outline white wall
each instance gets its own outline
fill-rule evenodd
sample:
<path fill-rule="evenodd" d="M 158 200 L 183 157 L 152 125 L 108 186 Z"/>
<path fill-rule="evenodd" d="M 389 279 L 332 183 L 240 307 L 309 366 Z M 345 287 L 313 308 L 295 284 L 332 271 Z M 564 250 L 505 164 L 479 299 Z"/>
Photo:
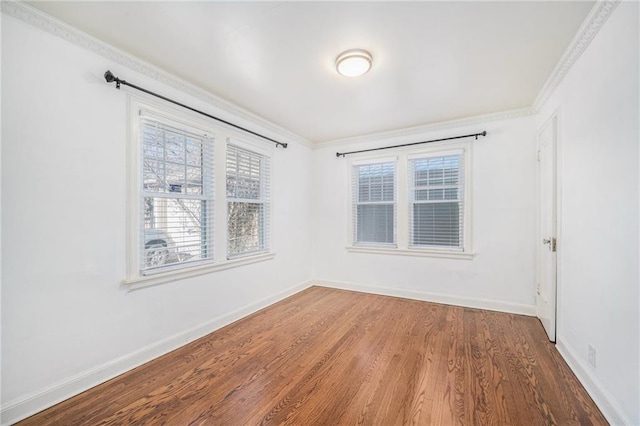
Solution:
<path fill-rule="evenodd" d="M 216 114 L 215 108 L 142 75 L 12 17 L 3 15 L 2 32 L 2 151 L 2 284 L 2 390 L 3 422 L 14 420 L 133 365 L 234 319 L 307 285 L 310 278 L 310 220 L 311 150 L 296 142 L 276 151 L 273 163 L 273 223 L 278 255 L 272 260 L 130 292 L 120 283 L 125 277 L 127 102 L 127 94 L 105 83 L 102 74 L 109 68 L 122 78 Z"/>
<path fill-rule="evenodd" d="M 217 108 L 8 16 L 2 15 L 2 187 L 1 342 L 3 423 L 21 417 L 234 319 L 305 285 L 311 277 L 325 284 L 465 305 L 532 313 L 535 302 L 535 132 L 554 111 L 560 110 L 562 186 L 558 331 L 559 349 L 610 420 L 640 424 L 639 236 L 638 63 L 638 3 L 622 3 L 537 116 L 494 121 L 477 126 L 434 131 L 389 140 L 398 143 L 487 130 L 490 134 L 473 145 L 473 260 L 466 260 L 346 253 L 349 205 L 346 160 L 335 158 L 336 147 L 326 146 L 314 151 L 293 142 L 288 150 L 277 150 L 274 160 L 274 230 L 278 253 L 274 260 L 131 292 L 119 284 L 125 275 L 127 95 L 104 83 L 102 73 L 109 68 L 122 77 L 216 114 Z M 597 348 L 597 368 L 587 367 L 587 345 Z M 353 143 L 348 150 L 384 145 L 385 141 Z"/>
<path fill-rule="evenodd" d="M 462 127 L 373 142 L 365 142 L 339 147 L 340 151 L 356 150 L 385 145 L 412 142 L 487 130 L 488 136 L 473 143 L 472 170 L 472 227 L 475 258 L 469 260 L 354 253 L 345 251 L 348 225 L 350 219 L 348 190 L 350 185 L 347 159 L 335 157 L 337 146 L 324 147 L 315 151 L 313 173 L 314 215 L 315 233 L 314 278 L 325 284 L 449 303 L 534 314 L 535 250 L 535 117 L 524 117 L 486 123 L 466 128 Z M 383 151 L 381 155 L 392 155 L 392 151 Z"/>
<path fill-rule="evenodd" d="M 561 170 L 561 228 L 559 268 L 558 347 L 612 423 L 640 424 L 640 376 L 639 254 L 639 193 L 639 135 L 638 2 L 623 2 L 617 8 L 538 115 L 538 127 L 555 111 L 559 111 Z M 596 369 L 588 365 L 588 344 L 596 348 Z"/>

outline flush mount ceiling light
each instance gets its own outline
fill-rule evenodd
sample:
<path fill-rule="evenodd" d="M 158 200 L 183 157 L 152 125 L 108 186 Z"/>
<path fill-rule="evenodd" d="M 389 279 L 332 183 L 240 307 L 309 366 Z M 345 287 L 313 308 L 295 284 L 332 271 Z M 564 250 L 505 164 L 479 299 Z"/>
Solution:
<path fill-rule="evenodd" d="M 336 68 L 339 74 L 349 77 L 356 77 L 365 74 L 371 67 L 372 61 L 372 57 L 370 53 L 361 49 L 353 49 L 341 53 L 336 59 Z"/>

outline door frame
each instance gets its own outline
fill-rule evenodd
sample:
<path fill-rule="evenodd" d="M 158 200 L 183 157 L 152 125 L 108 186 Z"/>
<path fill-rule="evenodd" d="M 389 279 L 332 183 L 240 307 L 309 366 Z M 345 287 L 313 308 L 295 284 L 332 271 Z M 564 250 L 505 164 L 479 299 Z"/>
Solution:
<path fill-rule="evenodd" d="M 555 171 L 555 187 L 556 245 L 556 272 L 555 305 L 555 337 L 554 344 L 558 341 L 560 325 L 560 317 L 562 301 L 561 299 L 562 255 L 562 166 L 563 162 L 562 155 L 562 115 L 559 107 L 549 115 L 536 130 L 536 161 L 537 159 L 540 142 L 540 137 L 545 128 L 555 119 Z M 540 176 L 541 171 L 538 160 L 536 163 L 536 275 L 534 292 L 538 290 L 538 281 L 541 270 L 541 251 L 540 243 L 542 238 L 540 225 L 541 223 L 541 199 Z M 536 298 L 536 317 L 537 315 L 537 294 L 533 294 Z"/>

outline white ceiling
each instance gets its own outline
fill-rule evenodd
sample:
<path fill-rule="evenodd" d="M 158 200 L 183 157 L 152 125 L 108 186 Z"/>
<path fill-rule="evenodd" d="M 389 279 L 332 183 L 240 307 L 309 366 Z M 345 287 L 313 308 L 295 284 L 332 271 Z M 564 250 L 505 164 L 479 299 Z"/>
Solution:
<path fill-rule="evenodd" d="M 590 2 L 475 2 L 56 2 L 28 2 L 51 15 L 207 90 L 314 142 L 319 142 L 531 106 L 534 100 L 594 3 Z M 335 72 L 335 57 L 349 48 L 362 48 L 372 53 L 374 61 L 371 71 L 360 78 L 342 77 Z"/>

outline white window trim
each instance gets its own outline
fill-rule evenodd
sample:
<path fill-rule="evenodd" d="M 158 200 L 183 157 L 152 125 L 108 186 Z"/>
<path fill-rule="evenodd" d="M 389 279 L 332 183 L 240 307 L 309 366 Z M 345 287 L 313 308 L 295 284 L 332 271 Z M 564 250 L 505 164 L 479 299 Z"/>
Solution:
<path fill-rule="evenodd" d="M 355 215 L 353 211 L 354 206 L 353 197 L 353 167 L 357 166 L 382 163 L 389 163 L 393 162 L 395 165 L 395 179 L 394 183 L 395 201 L 395 215 L 399 215 L 398 209 L 400 201 L 398 197 L 398 184 L 399 162 L 397 156 L 388 156 L 386 157 L 380 157 L 358 158 L 348 162 L 348 169 L 347 173 L 348 179 L 348 197 L 349 202 L 348 206 L 348 246 L 363 251 L 386 249 L 394 249 L 398 247 L 398 217 L 395 218 L 394 225 L 395 243 L 377 243 L 373 242 L 367 243 L 359 243 L 355 241 L 355 232 L 353 219 Z"/>
<path fill-rule="evenodd" d="M 376 156 L 370 153 L 365 156 L 353 157 L 351 161 L 347 162 L 347 171 L 349 192 L 347 237 L 346 252 L 427 257 L 471 260 L 476 255 L 473 251 L 472 230 L 472 142 L 442 142 L 423 146 L 417 149 L 400 148 L 393 151 L 396 156 Z M 464 152 L 464 161 L 465 177 L 464 184 L 463 249 L 433 248 L 411 247 L 409 243 L 409 193 L 408 160 L 428 156 L 439 156 L 462 151 Z M 377 163 L 390 158 L 396 159 L 396 210 L 397 214 L 396 223 L 396 243 L 395 247 L 387 245 L 370 245 L 356 244 L 354 240 L 353 225 L 353 177 L 351 171 L 354 165 Z"/>
<path fill-rule="evenodd" d="M 405 249 L 399 248 L 365 247 L 359 246 L 347 246 L 346 248 L 347 252 L 360 253 L 380 254 L 424 257 L 446 258 L 453 259 L 464 259 L 469 260 L 473 259 L 474 255 L 473 253 L 467 253 L 458 251 L 429 249 L 409 248 Z"/>
<path fill-rule="evenodd" d="M 128 105 L 129 129 L 129 138 L 127 148 L 127 255 L 126 276 L 122 283 L 130 290 L 151 286 L 206 274 L 213 272 L 269 260 L 275 257 L 275 239 L 272 232 L 269 251 L 232 259 L 226 259 L 226 210 L 227 206 L 226 193 L 226 180 L 220 170 L 226 170 L 222 165 L 226 164 L 226 153 L 227 141 L 231 139 L 233 143 L 264 154 L 271 157 L 271 178 L 273 178 L 273 150 L 266 149 L 251 138 L 225 125 L 214 125 L 209 121 L 177 108 L 142 97 L 130 95 Z M 205 130 L 214 135 L 215 180 L 214 201 L 214 259 L 189 264 L 179 269 L 162 270 L 144 275 L 140 273 L 140 201 L 140 167 L 141 157 L 138 114 L 141 109 L 171 121 L 178 121 L 192 127 Z M 274 208 L 273 192 L 271 190 L 270 209 Z M 273 218 L 273 210 L 269 217 Z"/>
<path fill-rule="evenodd" d="M 224 232 L 224 249 L 223 253 L 228 262 L 237 261 L 241 259 L 256 258 L 274 252 L 273 217 L 273 190 L 272 185 L 269 189 L 268 210 L 268 230 L 269 234 L 268 246 L 266 250 L 262 250 L 251 253 L 247 253 L 229 257 L 227 243 L 227 235 L 226 220 L 228 213 L 228 200 L 226 197 L 226 154 L 228 145 L 233 145 L 251 151 L 269 158 L 269 175 L 268 180 L 271 184 L 273 182 L 274 158 L 273 154 L 275 150 L 272 145 L 270 149 L 263 144 L 258 145 L 252 141 L 239 137 L 229 137 L 224 144 L 224 172 L 225 179 L 219 179 L 222 181 L 220 187 L 215 188 L 223 190 L 224 197 L 224 209 L 216 210 L 216 214 L 221 213 L 224 220 L 218 221 L 224 225 L 220 232 Z"/>
<path fill-rule="evenodd" d="M 124 279 L 123 284 L 127 285 L 129 291 L 175 281 L 187 278 L 195 277 L 215 272 L 247 265 L 270 260 L 275 258 L 276 253 L 270 252 L 252 256 L 248 256 L 204 265 L 200 264 L 197 266 L 186 267 L 179 270 L 170 271 L 159 273 L 152 275 L 140 276 Z"/>

